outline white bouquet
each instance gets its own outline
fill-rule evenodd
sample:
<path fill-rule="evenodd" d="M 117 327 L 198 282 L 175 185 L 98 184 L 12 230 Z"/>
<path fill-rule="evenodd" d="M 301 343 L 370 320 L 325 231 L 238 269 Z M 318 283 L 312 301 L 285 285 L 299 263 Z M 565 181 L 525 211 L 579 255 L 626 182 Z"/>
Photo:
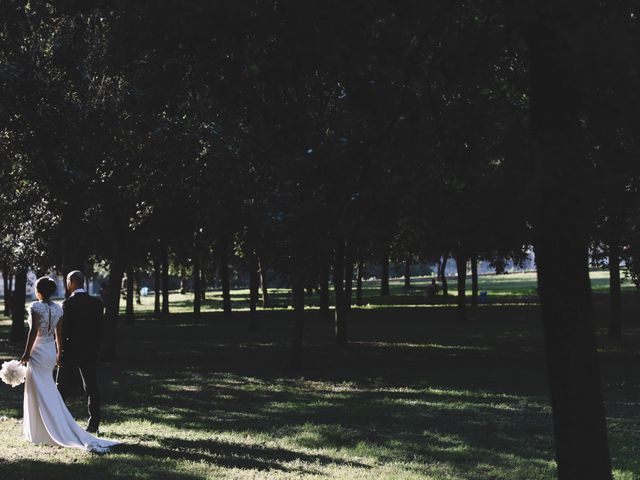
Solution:
<path fill-rule="evenodd" d="M 17 360 L 11 360 L 2 364 L 2 368 L 0 370 L 0 379 L 5 383 L 14 387 L 15 387 L 23 383 L 25 380 L 27 368 L 23 365 Z"/>

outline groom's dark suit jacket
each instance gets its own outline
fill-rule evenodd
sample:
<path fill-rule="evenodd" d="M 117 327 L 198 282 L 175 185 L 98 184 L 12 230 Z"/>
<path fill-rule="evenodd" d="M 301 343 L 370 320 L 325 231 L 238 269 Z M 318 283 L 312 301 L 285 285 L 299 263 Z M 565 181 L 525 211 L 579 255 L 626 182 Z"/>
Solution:
<path fill-rule="evenodd" d="M 63 302 L 62 349 L 62 361 L 75 363 L 95 360 L 100 346 L 103 324 L 103 305 L 99 299 L 81 291 L 70 297 Z"/>

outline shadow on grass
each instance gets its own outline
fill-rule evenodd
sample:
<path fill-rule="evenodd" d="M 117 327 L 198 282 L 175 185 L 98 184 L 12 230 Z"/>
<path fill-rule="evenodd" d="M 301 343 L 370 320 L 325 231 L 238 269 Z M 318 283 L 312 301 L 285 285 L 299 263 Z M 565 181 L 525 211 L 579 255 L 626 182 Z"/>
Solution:
<path fill-rule="evenodd" d="M 148 456 L 144 456 L 120 458 L 116 454 L 98 456 L 94 455 L 88 463 L 61 463 L 53 461 L 32 460 L 23 460 L 0 462 L 0 470 L 3 480 L 46 480 L 117 479 L 128 480 L 135 478 L 174 480 L 202 480 L 205 476 L 179 471 L 176 463 L 168 459 L 156 460 Z"/>
<path fill-rule="evenodd" d="M 249 335 L 247 314 L 235 314 L 230 320 L 213 313 L 196 321 L 182 315 L 158 320 L 145 320 L 136 327 L 123 330 L 119 362 L 102 366 L 104 418 L 107 425 L 148 425 L 148 434 L 127 434 L 132 441 L 116 450 L 110 460 L 92 457 L 88 465 L 60 465 L 37 461 L 34 467 L 39 475 L 46 464 L 62 478 L 74 478 L 93 466 L 111 475 L 92 478 L 128 478 L 125 473 L 138 466 L 147 478 L 205 478 L 193 473 L 161 475 L 187 462 L 220 468 L 248 470 L 314 474 L 329 465 L 358 468 L 364 478 L 373 466 L 399 463 L 416 472 L 435 478 L 431 469 L 440 464 L 448 470 L 444 478 L 491 480 L 497 478 L 547 479 L 553 477 L 553 443 L 537 307 L 482 308 L 471 312 L 467 324 L 456 323 L 453 309 L 354 310 L 349 324 L 352 343 L 344 348 L 332 345 L 332 324 L 312 312 L 306 319 L 305 367 L 298 372 L 288 368 L 288 342 L 292 312 L 260 312 L 261 331 Z M 640 389 L 637 349 L 638 331 L 628 330 L 629 345 L 603 355 L 607 386 L 625 382 L 624 387 L 609 389 L 613 465 L 626 471 L 640 471 L 640 461 L 629 446 L 639 442 L 638 413 L 628 403 Z M 0 410 L 19 415 L 19 396 L 11 391 L 0 398 Z M 84 419 L 85 407 L 78 400 L 70 405 L 74 414 Z M 22 461 L 0 464 L 16 472 Z M 181 430 L 192 430 L 195 438 L 180 438 Z M 34 475 L 23 478 L 58 478 Z"/>
<path fill-rule="evenodd" d="M 509 396 L 487 392 L 438 390 L 423 384 L 399 388 L 358 382 L 335 389 L 330 386 L 283 380 L 263 380 L 226 374 L 207 379 L 193 377 L 182 385 L 179 380 L 167 378 L 165 384 L 172 388 L 153 387 L 153 410 L 130 409 L 113 411 L 111 416 L 114 421 L 144 420 L 169 425 L 174 428 L 204 429 L 208 431 L 257 432 L 275 439 L 288 439 L 300 447 L 324 449 L 363 449 L 379 461 L 410 461 L 418 457 L 440 462 L 461 461 L 473 452 L 489 461 L 496 460 L 486 450 L 493 450 L 523 458 L 538 459 L 552 459 L 549 413 L 543 400 L 524 396 Z M 164 444 L 176 448 L 202 447 L 203 443 L 167 439 Z M 119 403 L 138 404 L 143 397 L 132 396 Z M 188 392 L 189 385 L 202 385 L 198 392 Z M 213 441 L 206 449 L 213 450 L 222 447 Z M 322 462 L 331 460 L 314 458 Z"/>
<path fill-rule="evenodd" d="M 297 461 L 320 465 L 345 465 L 362 468 L 369 468 L 365 464 L 355 461 L 345 461 L 325 455 L 310 454 L 279 448 L 268 447 L 261 445 L 243 445 L 228 443 L 212 440 L 199 440 L 181 439 L 144 435 L 145 442 L 151 439 L 161 444 L 163 447 L 157 447 L 138 444 L 125 444 L 114 448 L 114 454 L 130 454 L 159 459 L 186 460 L 214 464 L 222 467 L 261 470 L 274 470 L 290 471 L 291 469 L 281 464 Z"/>

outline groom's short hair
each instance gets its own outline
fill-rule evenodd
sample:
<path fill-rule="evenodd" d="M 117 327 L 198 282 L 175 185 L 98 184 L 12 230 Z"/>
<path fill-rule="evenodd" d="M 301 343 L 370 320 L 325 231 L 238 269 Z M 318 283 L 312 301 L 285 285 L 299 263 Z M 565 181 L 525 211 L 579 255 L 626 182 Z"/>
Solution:
<path fill-rule="evenodd" d="M 67 281 L 70 282 L 74 283 L 80 286 L 84 285 L 84 276 L 82 272 L 78 270 L 77 270 L 70 272 L 67 276 Z"/>

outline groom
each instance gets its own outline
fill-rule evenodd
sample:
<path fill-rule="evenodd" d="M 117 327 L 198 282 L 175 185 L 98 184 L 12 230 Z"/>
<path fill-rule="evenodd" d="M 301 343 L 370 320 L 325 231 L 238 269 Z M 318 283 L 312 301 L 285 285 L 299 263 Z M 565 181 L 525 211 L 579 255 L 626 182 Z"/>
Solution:
<path fill-rule="evenodd" d="M 89 420 L 86 431 L 97 434 L 100 420 L 100 396 L 97 382 L 96 367 L 97 355 L 101 339 L 103 316 L 103 306 L 100 300 L 88 294 L 84 289 L 84 275 L 78 270 L 69 273 L 67 277 L 67 288 L 71 296 L 63 302 L 62 339 L 62 351 L 58 355 L 59 372 L 57 381 L 59 390 L 64 400 L 74 392 L 74 380 L 80 372 L 84 391 L 87 397 Z"/>

